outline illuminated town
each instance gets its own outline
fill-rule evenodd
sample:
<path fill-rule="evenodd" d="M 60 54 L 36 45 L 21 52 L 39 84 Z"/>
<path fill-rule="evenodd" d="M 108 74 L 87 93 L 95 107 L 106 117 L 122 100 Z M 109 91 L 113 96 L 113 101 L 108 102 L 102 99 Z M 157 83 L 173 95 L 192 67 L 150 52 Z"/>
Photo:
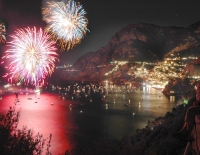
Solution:
<path fill-rule="evenodd" d="M 164 60 L 159 62 L 147 62 L 137 61 L 133 62 L 129 61 L 114 61 L 109 63 L 112 67 L 112 69 L 104 74 L 104 81 L 109 81 L 110 84 L 113 84 L 112 78 L 110 79 L 107 77 L 111 76 L 118 71 L 128 64 L 134 64 L 129 68 L 127 69 L 127 73 L 131 78 L 124 82 L 123 84 L 130 84 L 133 82 L 138 82 L 135 78 L 141 78 L 143 82 L 141 83 L 148 85 L 152 87 L 161 89 L 162 90 L 169 81 L 171 79 L 180 78 L 178 79 L 187 78 L 196 80 L 200 78 L 199 74 L 190 73 L 192 74 L 187 74 L 188 72 L 185 68 L 186 64 L 192 60 L 196 60 L 199 58 L 194 56 L 182 57 L 181 57 L 178 52 L 177 54 L 172 54 L 169 56 L 164 58 Z M 71 65 L 66 65 L 62 66 L 58 66 L 55 68 L 62 68 L 62 74 L 60 77 L 62 80 L 63 76 L 67 77 L 69 73 L 75 72 L 79 72 L 79 70 L 72 67 L 74 66 Z M 105 64 L 101 65 L 92 67 L 86 67 L 86 69 L 94 68 L 103 68 L 107 66 L 109 64 Z"/>

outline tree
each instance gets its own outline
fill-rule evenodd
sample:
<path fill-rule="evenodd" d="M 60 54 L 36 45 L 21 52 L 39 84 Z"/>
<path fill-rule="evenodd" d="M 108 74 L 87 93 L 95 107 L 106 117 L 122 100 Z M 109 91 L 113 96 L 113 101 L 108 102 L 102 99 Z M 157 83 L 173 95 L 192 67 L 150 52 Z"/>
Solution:
<path fill-rule="evenodd" d="M 31 129 L 27 129 L 27 127 L 23 127 L 23 129 L 17 129 L 17 126 L 19 121 L 20 111 L 16 111 L 16 103 L 14 106 L 10 108 L 7 112 L 4 112 L 0 113 L 0 149 L 1 155 L 23 155 L 21 154 L 28 155 L 40 155 L 42 154 L 45 147 L 45 143 L 47 140 L 46 151 L 46 155 L 52 155 L 49 151 L 51 139 L 52 135 L 50 134 L 49 138 L 43 138 L 42 134 L 39 133 L 35 135 L 33 135 L 33 131 Z"/>

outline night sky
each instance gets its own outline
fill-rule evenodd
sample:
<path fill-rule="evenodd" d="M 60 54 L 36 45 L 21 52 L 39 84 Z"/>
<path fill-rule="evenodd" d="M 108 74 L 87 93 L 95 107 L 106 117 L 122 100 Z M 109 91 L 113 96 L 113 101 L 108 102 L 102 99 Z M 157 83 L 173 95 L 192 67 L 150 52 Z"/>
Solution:
<path fill-rule="evenodd" d="M 80 44 L 73 49 L 67 52 L 66 51 L 62 52 L 59 51 L 60 61 L 67 64 L 72 64 L 81 56 L 86 53 L 91 51 L 95 52 L 102 47 L 106 46 L 110 38 L 122 28 L 128 24 L 141 22 L 154 24 L 162 26 L 169 26 L 186 27 L 196 22 L 200 21 L 200 1 L 196 0 L 192 1 L 186 0 L 181 1 L 169 0 L 167 1 L 161 0 L 97 0 L 78 0 L 84 9 L 87 13 L 86 16 L 89 22 L 88 29 L 91 30 L 87 34 L 82 40 Z M 41 8 L 46 2 L 45 0 L 0 0 L 0 16 L 6 19 L 8 23 L 7 40 L 8 42 L 11 41 L 9 36 L 18 28 L 24 28 L 28 26 L 31 27 L 35 26 L 44 28 L 46 24 L 42 21 Z M 6 46 L 0 49 L 2 54 L 5 50 Z"/>

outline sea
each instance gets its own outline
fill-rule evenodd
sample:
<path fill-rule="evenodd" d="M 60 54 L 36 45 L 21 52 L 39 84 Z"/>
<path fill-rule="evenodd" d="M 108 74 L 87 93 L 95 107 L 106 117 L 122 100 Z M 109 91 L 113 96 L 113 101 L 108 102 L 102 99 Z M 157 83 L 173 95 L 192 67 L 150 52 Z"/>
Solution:
<path fill-rule="evenodd" d="M 181 98 L 173 98 L 173 100 L 163 95 L 161 91 L 153 88 L 143 88 L 143 91 L 123 92 L 116 92 L 108 93 L 102 101 L 101 103 L 96 103 L 90 100 L 87 102 L 82 102 L 78 99 L 75 99 L 68 95 L 62 96 L 56 92 L 46 92 L 36 93 L 32 90 L 27 90 L 23 93 L 19 93 L 17 102 L 14 92 L 12 93 L 2 95 L 2 99 L 0 101 L 0 112 L 6 111 L 16 103 L 16 110 L 20 111 L 20 115 L 18 127 L 20 129 L 27 126 L 27 129 L 32 129 L 34 134 L 41 133 L 43 137 L 48 139 L 49 135 L 52 134 L 52 137 L 50 151 L 53 155 L 62 154 L 67 150 L 72 150 L 78 146 L 80 146 L 102 138 L 119 140 L 126 136 L 132 136 L 136 130 L 144 128 L 147 126 L 148 121 L 152 121 L 159 117 L 164 117 L 167 112 L 171 112 L 173 108 L 183 103 Z"/>

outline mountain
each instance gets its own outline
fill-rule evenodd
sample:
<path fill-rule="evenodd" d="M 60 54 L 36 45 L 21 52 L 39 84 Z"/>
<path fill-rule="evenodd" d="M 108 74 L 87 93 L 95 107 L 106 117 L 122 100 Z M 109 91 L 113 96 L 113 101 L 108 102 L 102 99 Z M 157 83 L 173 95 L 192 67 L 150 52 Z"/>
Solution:
<path fill-rule="evenodd" d="M 110 38 L 108 44 L 95 52 L 89 52 L 82 56 L 76 61 L 71 69 L 62 72 L 61 79 L 69 80 L 88 81 L 101 81 L 105 79 L 112 79 L 119 82 L 125 82 L 132 78 L 129 71 L 130 67 L 137 67 L 136 62 L 157 62 L 161 61 L 165 58 L 175 53 L 179 53 L 181 56 L 185 56 L 192 55 L 199 56 L 200 46 L 199 48 L 200 34 L 200 22 L 198 22 L 186 27 L 188 28 L 170 26 L 172 27 L 167 27 L 144 23 L 130 24 L 120 30 L 120 31 Z M 128 63 L 120 64 L 124 62 Z"/>

